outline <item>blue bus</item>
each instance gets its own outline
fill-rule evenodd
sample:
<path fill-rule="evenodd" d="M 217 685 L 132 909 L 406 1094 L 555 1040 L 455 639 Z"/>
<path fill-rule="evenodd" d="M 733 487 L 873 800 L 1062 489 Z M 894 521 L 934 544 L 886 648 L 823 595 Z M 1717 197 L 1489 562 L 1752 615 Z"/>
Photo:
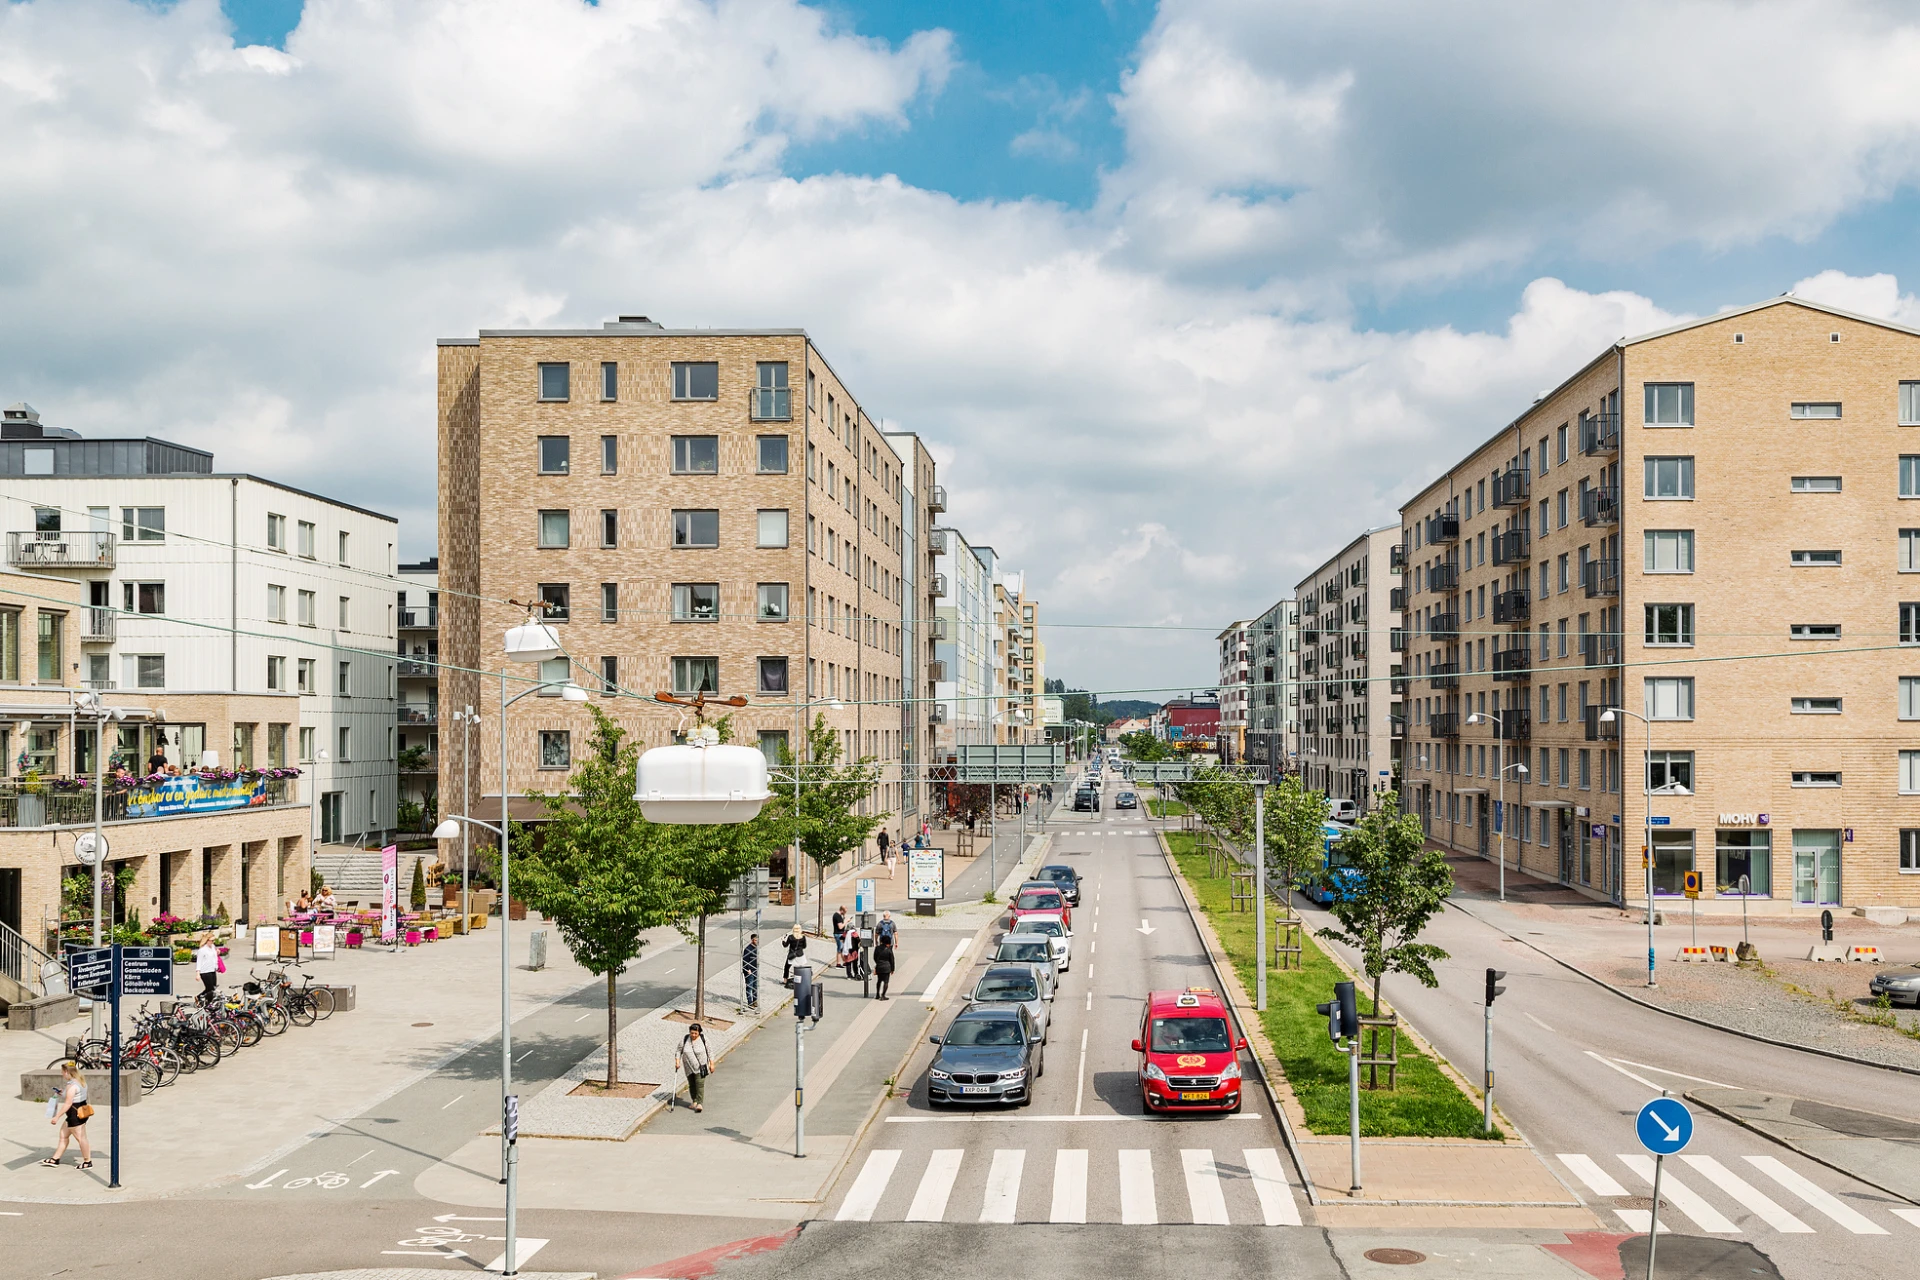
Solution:
<path fill-rule="evenodd" d="M 1339 842 L 1352 831 L 1352 827 L 1329 820 L 1322 823 L 1323 841 L 1323 863 L 1317 874 L 1310 876 L 1303 890 L 1308 898 L 1321 906 L 1337 899 L 1343 900 L 1352 896 L 1349 882 L 1355 874 L 1338 848 Z"/>

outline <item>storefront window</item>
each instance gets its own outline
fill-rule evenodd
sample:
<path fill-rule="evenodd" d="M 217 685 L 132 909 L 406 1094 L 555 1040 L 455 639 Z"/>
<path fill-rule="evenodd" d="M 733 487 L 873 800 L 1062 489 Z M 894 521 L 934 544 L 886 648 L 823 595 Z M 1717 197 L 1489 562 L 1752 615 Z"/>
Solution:
<path fill-rule="evenodd" d="M 1678 895 L 1684 893 L 1684 875 L 1695 869 L 1694 854 L 1694 831 L 1655 828 L 1652 833 L 1654 891 L 1655 895 Z"/>
<path fill-rule="evenodd" d="M 1742 876 L 1748 877 L 1749 885 L 1747 892 L 1752 896 L 1765 897 L 1771 895 L 1771 832 L 1767 830 L 1736 830 L 1720 829 L 1716 837 L 1716 892 L 1720 895 L 1736 895 L 1740 893 L 1739 881 Z"/>
<path fill-rule="evenodd" d="M 1793 834 L 1794 868 L 1794 899 L 1798 904 L 1837 905 L 1840 901 L 1840 832 L 1836 830 L 1795 830 Z"/>

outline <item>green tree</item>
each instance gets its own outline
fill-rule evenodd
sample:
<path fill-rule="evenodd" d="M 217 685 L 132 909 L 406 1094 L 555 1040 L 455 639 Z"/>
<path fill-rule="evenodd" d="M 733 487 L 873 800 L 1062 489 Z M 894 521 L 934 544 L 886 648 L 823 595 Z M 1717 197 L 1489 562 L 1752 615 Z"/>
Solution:
<path fill-rule="evenodd" d="M 1270 878 L 1288 890 L 1284 898 L 1291 915 L 1291 890 L 1302 886 L 1323 866 L 1325 833 L 1323 827 L 1332 810 L 1327 795 L 1303 785 L 1298 775 L 1282 775 L 1267 791 L 1265 821 L 1267 867 Z"/>
<path fill-rule="evenodd" d="M 516 829 L 513 846 L 515 890 L 557 928 L 577 961 L 591 973 L 607 979 L 607 1085 L 618 1084 L 617 976 L 641 953 L 644 931 L 684 919 L 694 907 L 694 895 L 674 875 L 678 859 L 674 827 L 646 822 L 635 796 L 638 745 L 626 743 L 626 733 L 596 706 L 587 706 L 594 720 L 585 753 L 569 779 L 570 793 L 540 796 L 549 819 L 538 837 Z"/>
<path fill-rule="evenodd" d="M 826 870 L 847 853 L 860 847 L 892 813 L 860 813 L 855 810 L 876 791 L 881 766 L 870 756 L 843 764 L 840 732 L 827 725 L 823 715 L 817 715 L 807 734 L 806 759 L 796 764 L 789 750 L 782 748 L 781 767 L 786 770 L 799 769 L 802 780 L 796 800 L 793 788 L 774 788 L 774 798 L 765 808 L 821 872 L 822 884 Z M 824 934 L 824 888 L 817 904 L 817 929 Z"/>
<path fill-rule="evenodd" d="M 1155 762 L 1170 759 L 1174 754 L 1171 748 L 1148 732 L 1143 730 L 1123 735 L 1119 741 L 1126 754 L 1143 762 Z"/>
<path fill-rule="evenodd" d="M 1440 947 L 1414 941 L 1441 907 L 1454 886 L 1442 851 L 1428 847 L 1418 815 L 1398 813 L 1397 796 L 1388 792 L 1339 845 L 1350 872 L 1328 909 L 1341 927 L 1320 929 L 1318 934 L 1360 950 L 1364 970 L 1372 986 L 1374 1015 L 1379 1013 L 1382 980 L 1387 971 L 1413 975 L 1429 988 L 1438 986 L 1431 965 L 1449 957 Z"/>
<path fill-rule="evenodd" d="M 416 858 L 413 865 L 413 871 L 409 895 L 410 909 L 416 912 L 424 911 L 427 904 L 427 891 L 424 872 L 424 859 Z"/>

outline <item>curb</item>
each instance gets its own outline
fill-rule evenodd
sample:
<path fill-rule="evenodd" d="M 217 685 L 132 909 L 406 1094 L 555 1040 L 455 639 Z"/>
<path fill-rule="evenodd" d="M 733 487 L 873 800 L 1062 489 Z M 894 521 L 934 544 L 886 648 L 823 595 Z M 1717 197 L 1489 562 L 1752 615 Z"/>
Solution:
<path fill-rule="evenodd" d="M 1449 899 L 1445 904 L 1502 935 L 1531 949 L 1564 968 L 1622 999 L 1646 1009 L 1709 1029 L 1760 1043 L 1822 1057 L 1911 1076 L 1920 1076 L 1920 1069 L 1866 1059 L 1836 1051 L 1785 1041 L 1713 1022 L 1697 1016 L 1684 1013 L 1643 1000 L 1589 973 L 1576 965 L 1553 954 Z"/>
<path fill-rule="evenodd" d="M 1812 1152 L 1793 1142 L 1758 1127 L 1745 1118 L 1737 1115 L 1689 1091 L 1683 1095 L 1690 1101 L 1799 1155 L 1909 1204 L 1920 1203 L 1906 1193 L 1896 1191 L 1857 1172 Z"/>

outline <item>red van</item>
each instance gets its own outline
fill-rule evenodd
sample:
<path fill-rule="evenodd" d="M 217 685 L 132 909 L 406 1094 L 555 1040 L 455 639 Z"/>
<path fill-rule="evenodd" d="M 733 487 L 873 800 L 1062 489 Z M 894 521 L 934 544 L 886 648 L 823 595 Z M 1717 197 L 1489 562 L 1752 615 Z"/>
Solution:
<path fill-rule="evenodd" d="M 1235 1112 L 1241 1107 L 1242 1075 L 1236 1052 L 1247 1047 L 1245 1039 L 1236 1039 L 1225 1002 L 1212 989 L 1195 987 L 1179 991 L 1159 991 L 1148 994 L 1139 1035 L 1131 1044 L 1138 1056 L 1138 1074 L 1145 1111 L 1151 1113 L 1181 1110 Z"/>

